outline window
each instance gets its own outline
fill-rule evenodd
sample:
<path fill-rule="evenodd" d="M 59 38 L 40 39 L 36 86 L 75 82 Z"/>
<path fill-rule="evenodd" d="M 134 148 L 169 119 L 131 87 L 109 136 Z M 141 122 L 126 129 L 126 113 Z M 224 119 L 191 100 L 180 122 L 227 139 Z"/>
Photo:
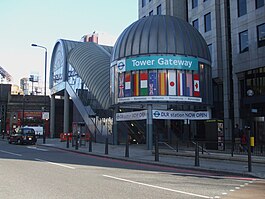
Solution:
<path fill-rule="evenodd" d="M 194 20 L 192 23 L 193 27 L 197 29 L 198 31 L 199 29 L 199 23 L 198 19 Z"/>
<path fill-rule="evenodd" d="M 213 60 L 212 55 L 212 44 L 209 44 L 208 47 L 211 57 L 211 60 Z"/>
<path fill-rule="evenodd" d="M 238 17 L 245 15 L 247 12 L 247 4 L 246 0 L 237 0 L 238 6 Z"/>
<path fill-rule="evenodd" d="M 198 6 L 198 0 L 192 0 L 192 8 L 194 8 Z"/>
<path fill-rule="evenodd" d="M 257 36 L 258 42 L 257 40 L 258 46 L 259 47 L 265 46 L 265 23 L 263 24 L 262 24 L 258 26 L 257 27 Z"/>
<path fill-rule="evenodd" d="M 143 8 L 146 4 L 146 0 L 142 0 L 142 6 Z"/>
<path fill-rule="evenodd" d="M 149 16 L 152 16 L 153 14 L 153 10 L 149 12 Z"/>
<path fill-rule="evenodd" d="M 239 34 L 239 43 L 240 53 L 241 53 L 245 52 L 249 50 L 248 43 L 248 31 L 246 31 L 248 30 L 244 31 L 240 33 Z"/>
<path fill-rule="evenodd" d="M 264 6 L 264 0 L 256 0 L 256 9 L 257 9 Z"/>
<path fill-rule="evenodd" d="M 204 16 L 204 20 L 205 32 L 207 32 L 211 30 L 211 13 L 209 13 Z"/>
<path fill-rule="evenodd" d="M 162 14 L 161 3 L 158 7 L 157 5 L 157 15 L 161 15 Z"/>

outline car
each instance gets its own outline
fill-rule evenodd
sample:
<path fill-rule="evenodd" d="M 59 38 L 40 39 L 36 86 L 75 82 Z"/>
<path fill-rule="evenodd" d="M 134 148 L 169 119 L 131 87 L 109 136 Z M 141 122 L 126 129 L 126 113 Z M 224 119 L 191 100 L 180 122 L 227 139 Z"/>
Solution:
<path fill-rule="evenodd" d="M 37 140 L 35 133 L 35 130 L 31 128 L 20 128 L 16 130 L 9 136 L 9 143 L 12 144 L 12 143 L 19 144 L 36 144 Z"/>

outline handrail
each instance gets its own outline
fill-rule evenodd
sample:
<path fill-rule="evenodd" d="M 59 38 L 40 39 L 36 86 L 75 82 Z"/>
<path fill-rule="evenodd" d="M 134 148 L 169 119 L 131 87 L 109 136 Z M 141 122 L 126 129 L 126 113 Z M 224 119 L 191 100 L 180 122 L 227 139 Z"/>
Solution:
<path fill-rule="evenodd" d="M 201 147 L 202 146 L 198 146 L 202 151 L 208 153 L 206 154 L 210 155 L 210 152 L 209 152 Z M 192 142 L 196 147 L 196 142 L 192 141 Z"/>
<path fill-rule="evenodd" d="M 165 145 L 170 149 L 176 152 L 178 152 L 177 149 L 174 148 L 165 142 L 157 142 L 160 144 L 164 144 Z"/>

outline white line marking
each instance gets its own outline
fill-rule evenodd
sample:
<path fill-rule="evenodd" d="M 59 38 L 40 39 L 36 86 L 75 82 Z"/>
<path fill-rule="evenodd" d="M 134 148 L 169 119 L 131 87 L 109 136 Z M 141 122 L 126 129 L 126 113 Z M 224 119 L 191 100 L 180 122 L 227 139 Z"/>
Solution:
<path fill-rule="evenodd" d="M 142 183 L 134 181 L 129 180 L 116 177 L 107 175 L 102 175 L 105 177 L 114 179 L 122 181 L 131 183 L 145 186 L 155 188 L 164 190 L 178 193 L 194 196 L 202 198 L 212 198 L 212 197 L 196 194 L 182 191 L 166 188 L 158 186 Z"/>
<path fill-rule="evenodd" d="M 20 154 L 18 154 L 6 151 L 2 150 L 0 150 L 0 152 L 1 152 L 13 155 L 18 156 L 23 156 Z"/>
<path fill-rule="evenodd" d="M 236 191 L 232 189 L 229 191 L 233 192 Z"/>
<path fill-rule="evenodd" d="M 35 147 L 29 146 L 27 148 L 36 150 L 41 151 L 49 151 L 49 150 Z"/>
<path fill-rule="evenodd" d="M 71 169 L 76 169 L 73 167 L 61 164 L 48 161 L 36 158 L 35 159 L 35 160 L 47 163 L 59 166 Z"/>
<path fill-rule="evenodd" d="M 225 192 L 223 193 L 221 194 L 223 195 L 227 195 L 227 193 Z"/>

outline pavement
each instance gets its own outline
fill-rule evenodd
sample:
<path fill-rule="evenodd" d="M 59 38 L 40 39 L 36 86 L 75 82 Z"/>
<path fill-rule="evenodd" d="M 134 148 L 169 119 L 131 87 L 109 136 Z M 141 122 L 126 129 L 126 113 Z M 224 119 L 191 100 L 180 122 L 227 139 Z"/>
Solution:
<path fill-rule="evenodd" d="M 178 168 L 190 169 L 219 172 L 224 172 L 228 174 L 237 174 L 249 177 L 254 177 L 261 178 L 265 179 L 265 154 L 262 156 L 251 156 L 251 165 L 252 171 L 248 172 L 248 155 L 242 155 L 234 154 L 232 158 L 231 154 L 210 151 L 209 153 L 199 153 L 199 166 L 195 166 L 195 152 L 190 150 L 178 150 L 178 152 L 171 149 L 159 149 L 159 161 L 155 161 L 155 150 L 147 150 L 146 145 L 141 145 L 133 144 L 129 145 L 129 157 L 125 157 L 125 145 L 114 145 L 108 144 L 108 154 L 106 154 L 105 147 L 106 147 L 104 143 L 96 143 L 92 142 L 92 150 L 93 151 L 89 152 L 89 143 L 85 143 L 86 145 L 79 147 L 78 146 L 78 150 L 72 147 L 72 143 L 69 143 L 69 149 L 66 142 L 62 142 L 58 139 L 47 139 L 44 145 L 40 139 L 38 141 L 38 145 L 48 147 L 52 147 L 74 152 L 106 157 L 123 160 L 143 163 L 157 165 L 162 166 L 166 166 Z"/>
<path fill-rule="evenodd" d="M 179 149 L 178 152 L 171 149 L 159 149 L 159 161 L 155 161 L 155 150 L 147 150 L 146 145 L 141 145 L 133 144 L 129 145 L 129 157 L 125 157 L 125 145 L 114 145 L 108 144 L 108 154 L 106 154 L 106 147 L 104 143 L 96 143 L 92 142 L 92 150 L 93 151 L 89 152 L 89 143 L 83 142 L 86 144 L 76 149 L 72 147 L 72 143 L 69 143 L 69 149 L 66 142 L 61 142 L 60 139 L 51 139 L 47 138 L 45 144 L 43 144 L 42 139 L 38 139 L 37 145 L 39 146 L 50 147 L 70 151 L 77 153 L 90 154 L 90 155 L 106 157 L 110 158 L 123 160 L 143 163 L 155 165 L 172 167 L 186 169 L 191 169 L 203 171 L 209 171 L 225 173 L 233 175 L 234 174 L 242 175 L 248 177 L 253 177 L 265 179 L 265 154 L 262 156 L 251 156 L 251 165 L 252 171 L 248 173 L 248 156 L 244 155 L 234 154 L 233 157 L 229 154 L 215 151 L 210 151 L 209 153 L 203 152 L 205 153 L 199 152 L 199 166 L 195 166 L 195 152 L 190 150 L 184 149 L 183 150 Z"/>

